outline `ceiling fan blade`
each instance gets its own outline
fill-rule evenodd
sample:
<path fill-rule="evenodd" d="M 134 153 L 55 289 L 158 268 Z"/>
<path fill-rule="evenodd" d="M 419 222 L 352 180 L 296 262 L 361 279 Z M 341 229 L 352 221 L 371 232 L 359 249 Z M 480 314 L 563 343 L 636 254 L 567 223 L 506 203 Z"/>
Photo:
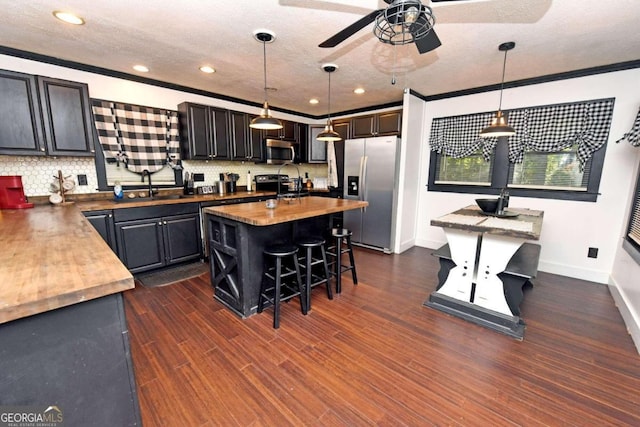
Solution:
<path fill-rule="evenodd" d="M 318 47 L 325 48 L 329 48 L 334 47 L 374 21 L 376 18 L 384 9 L 380 9 L 372 12 L 357 21 L 323 42 Z"/>
<path fill-rule="evenodd" d="M 424 37 L 415 41 L 416 46 L 420 54 L 423 54 L 430 51 L 435 49 L 441 45 L 441 41 L 440 40 L 432 28 L 431 31 Z"/>

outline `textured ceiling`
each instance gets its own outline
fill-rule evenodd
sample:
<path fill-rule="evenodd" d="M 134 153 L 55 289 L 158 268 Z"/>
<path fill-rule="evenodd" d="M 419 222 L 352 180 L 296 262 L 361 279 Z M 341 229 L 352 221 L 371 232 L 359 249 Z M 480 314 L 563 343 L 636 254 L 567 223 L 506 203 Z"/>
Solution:
<path fill-rule="evenodd" d="M 151 69 L 145 77 L 259 103 L 263 102 L 263 46 L 253 38 L 253 30 L 265 28 L 276 33 L 276 40 L 267 46 L 269 101 L 273 107 L 319 116 L 327 112 L 327 75 L 321 68 L 322 63 L 333 62 L 340 67 L 332 76 L 331 111 L 338 112 L 401 101 L 405 86 L 426 96 L 500 83 L 503 56 L 496 47 L 504 41 L 516 41 L 516 48 L 507 55 L 506 82 L 640 59 L 640 0 L 472 0 L 431 4 L 436 18 L 435 29 L 443 45 L 434 51 L 420 55 L 413 44 L 395 47 L 379 42 L 372 34 L 373 23 L 333 49 L 318 48 L 318 44 L 373 10 L 387 6 L 384 2 L 375 0 L 226 0 L 109 0 L 2 0 L 0 45 L 131 74 L 133 64 L 143 63 Z M 84 26 L 71 26 L 52 18 L 53 10 L 72 11 L 87 20 Z M 203 74 L 197 68 L 204 64 L 212 65 L 218 71 L 210 75 Z M 356 96 L 352 90 L 358 86 L 365 88 L 366 94 Z M 315 97 L 321 101 L 312 106 L 308 100 Z M 396 85 L 390 84 L 395 73 Z"/>

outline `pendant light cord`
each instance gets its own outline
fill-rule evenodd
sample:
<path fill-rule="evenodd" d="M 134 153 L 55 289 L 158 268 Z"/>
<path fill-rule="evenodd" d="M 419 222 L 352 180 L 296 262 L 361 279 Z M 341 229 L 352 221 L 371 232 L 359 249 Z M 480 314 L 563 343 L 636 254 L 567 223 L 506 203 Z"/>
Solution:
<path fill-rule="evenodd" d="M 328 121 L 330 122 L 331 101 L 331 72 L 328 72 L 329 76 L 328 89 Z"/>
<path fill-rule="evenodd" d="M 267 100 L 267 77 L 266 56 L 266 41 L 262 39 L 263 43 L 263 63 L 264 83 L 264 91 L 265 103 Z"/>
<path fill-rule="evenodd" d="M 505 76 L 506 62 L 507 54 L 508 50 L 505 50 L 503 65 L 502 78 L 501 82 L 500 95 L 499 107 L 498 111 L 501 111 L 501 107 L 502 101 L 504 82 Z"/>

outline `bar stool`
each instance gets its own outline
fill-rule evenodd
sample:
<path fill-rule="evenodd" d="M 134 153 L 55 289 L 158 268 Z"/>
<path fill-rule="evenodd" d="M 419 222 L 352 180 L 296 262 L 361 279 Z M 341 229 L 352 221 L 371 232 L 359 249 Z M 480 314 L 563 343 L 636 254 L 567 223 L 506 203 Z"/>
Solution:
<path fill-rule="evenodd" d="M 335 246 L 326 252 L 334 260 L 330 263 L 334 268 L 332 273 L 336 278 L 336 293 L 341 293 L 341 274 L 350 270 L 351 270 L 354 285 L 357 285 L 357 277 L 351 241 L 352 232 L 350 230 L 342 228 L 333 228 L 330 233 L 335 240 Z M 350 265 L 342 265 L 342 255 L 348 252 Z M 346 248 L 343 248 L 343 244 L 346 244 Z"/>
<path fill-rule="evenodd" d="M 307 310 L 311 310 L 311 290 L 314 287 L 325 283 L 328 299 L 333 300 L 333 295 L 330 284 L 330 274 L 328 266 L 325 248 L 325 240 L 318 237 L 305 237 L 298 239 L 297 243 L 298 247 L 304 250 L 303 254 L 299 259 L 301 268 L 305 274 L 305 301 Z M 318 274 L 314 274 L 313 267 L 321 265 L 323 277 Z M 320 253 L 314 257 L 313 250 Z"/>
<path fill-rule="evenodd" d="M 306 292 L 304 288 L 304 284 L 302 280 L 297 255 L 298 249 L 293 245 L 285 244 L 283 245 L 275 245 L 266 247 L 263 251 L 265 257 L 264 270 L 260 292 L 257 311 L 261 313 L 265 307 L 265 301 L 274 306 L 274 317 L 273 326 L 275 329 L 279 328 L 280 306 L 280 302 L 287 301 L 296 296 L 300 297 L 301 310 L 303 314 L 307 315 L 307 310 L 304 296 Z M 293 264 L 293 268 L 285 263 L 289 258 Z M 294 278 L 296 283 L 291 283 L 290 278 Z"/>

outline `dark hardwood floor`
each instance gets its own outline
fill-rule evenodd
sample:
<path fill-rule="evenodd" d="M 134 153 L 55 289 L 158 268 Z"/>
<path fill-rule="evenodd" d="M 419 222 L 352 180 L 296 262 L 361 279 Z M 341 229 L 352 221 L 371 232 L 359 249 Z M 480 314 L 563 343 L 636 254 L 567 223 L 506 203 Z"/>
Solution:
<path fill-rule="evenodd" d="M 435 288 L 438 265 L 428 249 L 414 248 L 401 255 L 386 255 L 363 249 L 355 250 L 360 283 L 355 287 L 345 274 L 342 293 L 329 302 L 322 286 L 313 290 L 311 313 L 302 316 L 297 299 L 283 305 L 280 330 L 272 330 L 272 309 L 243 321 L 213 299 L 208 274 L 165 287 L 147 288 L 138 285 L 124 294 L 143 424 L 149 426 L 279 426 L 444 425 L 489 426 L 521 425 L 640 426 L 640 358 L 606 286 L 540 272 L 533 288 L 526 291 L 521 310 L 527 325 L 523 342 L 421 305 Z"/>

